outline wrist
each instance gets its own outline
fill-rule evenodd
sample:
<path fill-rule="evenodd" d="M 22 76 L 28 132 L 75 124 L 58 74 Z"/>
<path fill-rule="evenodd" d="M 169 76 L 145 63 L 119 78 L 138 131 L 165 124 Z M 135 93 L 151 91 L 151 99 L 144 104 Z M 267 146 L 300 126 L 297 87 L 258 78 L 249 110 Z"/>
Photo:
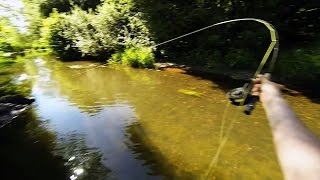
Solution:
<path fill-rule="evenodd" d="M 270 103 L 276 98 L 282 98 L 282 96 L 279 88 L 272 83 L 264 83 L 262 84 L 261 85 L 261 96 L 260 96 L 262 103 Z"/>
<path fill-rule="evenodd" d="M 274 104 L 274 102 L 276 102 L 277 100 L 277 102 L 282 99 L 283 99 L 281 92 L 279 90 L 275 89 L 274 91 L 266 93 L 262 93 L 261 96 L 261 102 L 266 106 L 268 106 Z"/>

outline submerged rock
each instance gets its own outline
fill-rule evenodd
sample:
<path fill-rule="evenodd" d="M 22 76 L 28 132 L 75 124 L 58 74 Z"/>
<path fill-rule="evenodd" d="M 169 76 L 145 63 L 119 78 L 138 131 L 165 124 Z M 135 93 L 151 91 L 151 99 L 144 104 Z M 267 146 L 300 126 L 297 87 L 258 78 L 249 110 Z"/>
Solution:
<path fill-rule="evenodd" d="M 188 68 L 184 65 L 180 65 L 175 63 L 164 62 L 166 63 L 156 63 L 154 64 L 155 68 L 155 69 L 159 69 L 162 70 L 160 69 L 173 68 Z"/>
<path fill-rule="evenodd" d="M 0 98 L 0 104 L 5 103 L 20 104 L 30 104 L 34 102 L 35 101 L 34 98 L 28 98 L 21 95 L 6 95 L 1 97 Z"/>
<path fill-rule="evenodd" d="M 19 95 L 8 95 L 0 97 L 0 128 L 10 123 L 10 122 L 28 109 L 30 104 L 32 104 L 35 100 L 32 98 L 27 98 L 23 96 Z"/>
<path fill-rule="evenodd" d="M 99 65 L 97 64 L 90 64 L 88 65 L 74 65 L 68 66 L 69 68 L 74 69 L 84 69 L 96 67 Z"/>

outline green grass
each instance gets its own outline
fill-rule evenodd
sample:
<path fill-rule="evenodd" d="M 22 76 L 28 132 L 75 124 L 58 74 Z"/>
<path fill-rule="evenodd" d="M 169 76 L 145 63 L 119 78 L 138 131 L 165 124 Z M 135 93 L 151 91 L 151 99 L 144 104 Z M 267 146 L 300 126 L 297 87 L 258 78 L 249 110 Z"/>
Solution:
<path fill-rule="evenodd" d="M 121 53 L 122 52 L 118 52 L 112 55 L 112 56 L 109 60 L 110 63 L 119 62 L 125 65 L 127 65 L 132 67 L 147 68 L 152 68 L 154 67 L 155 59 L 153 52 L 151 48 L 143 47 L 139 47 L 141 48 L 131 48 L 125 49 L 125 51 Z"/>

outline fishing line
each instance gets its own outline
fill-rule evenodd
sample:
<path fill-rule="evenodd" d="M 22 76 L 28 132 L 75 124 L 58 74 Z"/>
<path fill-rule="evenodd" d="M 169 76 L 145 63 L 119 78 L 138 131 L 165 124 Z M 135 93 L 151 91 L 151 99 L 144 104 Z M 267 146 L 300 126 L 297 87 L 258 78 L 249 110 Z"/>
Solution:
<path fill-rule="evenodd" d="M 222 151 L 222 150 L 226 143 L 234 126 L 236 120 L 240 112 L 240 107 L 237 107 L 237 109 L 232 118 L 229 126 L 226 131 L 225 136 L 223 136 L 223 132 L 225 128 L 224 129 L 224 125 L 226 122 L 226 114 L 223 116 L 221 128 L 220 130 L 219 145 L 216 153 L 213 157 L 210 163 L 208 168 L 205 173 L 204 177 L 201 179 L 207 179 L 212 176 L 214 169 L 218 164 L 219 157 Z M 225 114 L 226 113 L 227 113 L 229 108 L 231 104 L 231 102 L 228 102 L 226 106 Z M 244 101 L 240 103 L 243 105 Z"/>
<path fill-rule="evenodd" d="M 258 22 L 263 24 L 267 27 L 270 32 L 271 42 L 259 65 L 257 69 L 253 75 L 252 79 L 256 78 L 258 74 L 260 74 L 269 58 L 270 54 L 273 52 L 269 65 L 268 71 L 266 72 L 270 73 L 273 71 L 276 61 L 278 55 L 279 47 L 279 41 L 278 34 L 276 30 L 271 24 L 266 21 L 260 19 L 250 18 L 243 18 L 239 19 L 229 20 L 213 24 L 208 26 L 174 38 L 168 40 L 161 43 L 156 44 L 154 47 L 160 46 L 196 33 L 200 32 L 219 25 L 235 22 L 244 21 L 253 21 Z M 237 110 L 233 116 L 231 120 L 229 125 L 226 130 L 225 135 L 224 136 L 224 131 L 227 118 L 227 114 L 229 110 L 231 104 L 231 100 L 227 104 L 223 114 L 222 120 L 220 128 L 219 139 L 219 145 L 216 153 L 211 160 L 208 168 L 206 171 L 203 179 L 208 179 L 213 173 L 214 168 L 217 166 L 220 154 L 228 139 L 233 128 L 238 115 L 240 111 L 240 107 L 237 107 Z M 242 88 L 242 92 L 244 92 L 242 95 L 242 99 L 238 105 L 243 106 L 249 95 L 253 85 L 252 80 L 250 83 L 246 83 Z M 250 115 L 253 109 L 258 98 L 256 98 L 247 105 L 246 114 Z"/>
<path fill-rule="evenodd" d="M 227 113 L 229 112 L 229 108 L 231 104 L 231 103 L 232 102 L 228 101 L 226 106 L 222 117 L 222 121 L 220 129 L 219 138 L 219 142 L 221 142 L 223 137 L 223 134 L 224 126 L 226 122 L 225 120 L 226 120 Z"/>
<path fill-rule="evenodd" d="M 269 67 L 269 72 L 272 72 L 278 55 L 279 47 L 278 38 L 278 34 L 276 30 L 271 24 L 266 21 L 260 19 L 252 18 L 239 18 L 241 19 L 237 19 L 229 20 L 213 24 L 208 26 L 191 32 L 168 40 L 157 44 L 152 47 L 157 47 L 168 43 L 185 37 L 194 34 L 208 29 L 219 25 L 235 22 L 244 21 L 253 21 L 258 22 L 263 24 L 267 27 L 270 32 L 271 40 L 271 42 L 256 72 L 253 77 L 254 79 L 259 73 L 260 75 L 261 71 L 269 56 L 273 49 L 273 54 Z"/>

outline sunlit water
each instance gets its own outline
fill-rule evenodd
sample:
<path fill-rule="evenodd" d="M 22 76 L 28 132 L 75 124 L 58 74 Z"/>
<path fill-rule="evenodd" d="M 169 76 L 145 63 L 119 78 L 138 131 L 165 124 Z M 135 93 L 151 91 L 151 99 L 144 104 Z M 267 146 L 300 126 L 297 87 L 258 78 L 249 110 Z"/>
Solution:
<path fill-rule="evenodd" d="M 55 135 L 53 155 L 62 156 L 72 171 L 67 176 L 72 179 L 201 179 L 206 172 L 212 158 L 216 153 L 219 142 L 219 135 L 223 112 L 227 102 L 223 82 L 214 82 L 194 76 L 172 72 L 126 68 L 119 66 L 108 67 L 90 62 L 82 62 L 62 63 L 48 57 L 41 57 L 32 59 L 26 63 L 26 74 L 32 82 L 32 95 L 36 100 L 34 107 L 37 118 L 42 121 L 45 129 Z M 283 179 L 274 151 L 271 134 L 262 107 L 258 105 L 252 116 L 247 116 L 242 113 L 234 117 L 236 107 L 232 107 L 228 113 L 226 127 L 236 117 L 236 122 L 233 129 L 210 179 Z M 287 96 L 288 100 L 300 116 L 313 131 L 320 134 L 320 105 L 313 103 L 305 97 L 293 97 Z M 196 91 L 200 96 L 185 95 L 182 90 Z"/>

